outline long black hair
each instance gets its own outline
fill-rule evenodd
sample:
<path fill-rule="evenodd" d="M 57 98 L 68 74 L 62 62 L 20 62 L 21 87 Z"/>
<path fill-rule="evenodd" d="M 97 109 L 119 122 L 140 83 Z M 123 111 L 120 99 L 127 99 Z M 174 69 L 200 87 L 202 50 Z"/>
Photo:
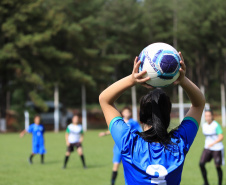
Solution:
<path fill-rule="evenodd" d="M 171 140 L 173 136 L 173 132 L 174 130 L 168 133 L 167 129 L 168 129 L 170 122 L 170 116 L 172 105 L 170 99 L 163 90 L 159 89 L 154 89 L 156 90 L 151 91 L 147 94 L 141 98 L 140 105 L 140 121 L 144 124 L 150 125 L 152 127 L 151 128 L 143 132 L 139 133 L 139 134 L 145 141 L 152 142 L 158 142 L 162 144 L 167 148 L 168 143 L 169 144 L 173 144 Z"/>

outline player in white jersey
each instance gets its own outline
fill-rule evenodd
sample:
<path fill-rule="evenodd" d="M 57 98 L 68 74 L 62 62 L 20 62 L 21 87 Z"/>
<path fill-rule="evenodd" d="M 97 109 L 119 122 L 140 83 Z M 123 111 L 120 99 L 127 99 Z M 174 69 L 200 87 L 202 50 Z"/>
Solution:
<path fill-rule="evenodd" d="M 202 126 L 203 133 L 205 137 L 205 144 L 203 152 L 200 161 L 200 167 L 204 181 L 205 185 L 209 185 L 207 177 L 207 173 L 205 167 L 206 162 L 210 162 L 213 157 L 214 159 L 214 160 L 218 176 L 218 185 L 222 185 L 222 181 L 223 173 L 221 167 L 224 163 L 224 147 L 222 142 L 223 138 L 223 132 L 219 123 L 214 120 L 213 113 L 210 109 L 205 112 L 205 119 L 206 121 Z"/>
<path fill-rule="evenodd" d="M 74 115 L 72 119 L 72 123 L 68 125 L 67 129 L 66 130 L 65 137 L 67 148 L 66 156 L 65 157 L 63 169 L 64 167 L 65 169 L 70 155 L 74 150 L 74 146 L 75 147 L 77 148 L 77 152 L 81 158 L 83 165 L 84 168 L 86 168 L 85 160 L 84 157 L 82 148 L 83 136 L 83 131 L 82 126 L 83 125 L 79 124 L 79 117 L 78 115 Z"/>

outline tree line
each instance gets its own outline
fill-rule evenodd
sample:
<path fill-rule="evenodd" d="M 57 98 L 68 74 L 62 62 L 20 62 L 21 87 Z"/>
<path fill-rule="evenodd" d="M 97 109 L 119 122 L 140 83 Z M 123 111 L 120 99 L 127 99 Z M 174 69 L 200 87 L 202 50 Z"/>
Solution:
<path fill-rule="evenodd" d="M 220 102 L 220 84 L 225 83 L 226 77 L 225 71 L 226 67 L 226 1 L 222 0 L 209 1 L 201 0 L 173 0 L 165 1 L 159 0 L 69 0 L 1 0 L 0 7 L 0 117 L 4 118 L 6 114 L 8 96 L 10 100 L 10 108 L 21 114 L 25 107 L 25 102 L 29 100 L 46 112 L 47 107 L 43 101 L 53 99 L 53 87 L 58 84 L 60 91 L 60 101 L 68 107 L 81 107 L 81 86 L 85 85 L 87 89 L 87 104 L 98 104 L 98 94 L 107 86 L 113 82 L 131 73 L 134 59 L 144 47 L 155 42 L 163 42 L 173 45 L 183 53 L 187 67 L 187 75 L 199 86 L 204 85 L 206 89 L 206 97 L 208 102 Z M 169 87 L 165 90 L 177 101 L 177 92 L 176 88 Z M 131 103 L 130 91 L 118 101 L 125 103 Z M 138 98 L 146 90 L 138 86 L 137 91 Z"/>

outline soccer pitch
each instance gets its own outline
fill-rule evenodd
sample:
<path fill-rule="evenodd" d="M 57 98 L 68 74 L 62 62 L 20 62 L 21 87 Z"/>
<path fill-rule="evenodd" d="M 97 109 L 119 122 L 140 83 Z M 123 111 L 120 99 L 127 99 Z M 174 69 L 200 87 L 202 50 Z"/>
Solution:
<path fill-rule="evenodd" d="M 28 158 L 31 152 L 31 135 L 26 134 L 24 138 L 20 138 L 18 133 L 0 134 L 0 144 L 1 148 L 0 155 L 0 185 L 64 185 L 68 184 L 81 185 L 110 185 L 110 182 L 112 170 L 112 159 L 113 141 L 111 136 L 99 137 L 98 133 L 104 130 L 90 130 L 85 133 L 83 146 L 84 154 L 87 166 L 87 169 L 83 169 L 81 161 L 76 152 L 71 154 L 68 164 L 67 169 L 62 169 L 66 149 L 64 136 L 64 132 L 57 133 L 49 132 L 45 132 L 45 141 L 47 152 L 45 156 L 45 164 L 40 164 L 40 155 L 34 156 L 32 166 L 28 162 Z M 203 184 L 199 167 L 199 161 L 204 144 L 204 138 L 200 128 L 197 136 L 186 158 L 182 178 L 181 185 L 198 185 Z M 217 174 L 212 160 L 211 163 L 207 163 L 208 178 L 211 185 L 217 185 Z M 124 184 L 123 169 L 121 164 L 116 182 L 116 185 L 120 185 Z M 226 168 L 224 165 L 223 169 L 224 177 L 223 184 L 226 184 L 225 176 Z M 226 128 L 223 128 L 225 134 L 226 132 Z M 224 144 L 226 147 L 226 141 L 224 140 Z"/>

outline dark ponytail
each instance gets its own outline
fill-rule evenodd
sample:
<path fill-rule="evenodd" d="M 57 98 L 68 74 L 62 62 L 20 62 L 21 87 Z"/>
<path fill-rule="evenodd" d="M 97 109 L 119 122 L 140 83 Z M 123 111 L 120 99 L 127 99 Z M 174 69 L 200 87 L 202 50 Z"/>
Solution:
<path fill-rule="evenodd" d="M 155 89 L 155 90 L 150 92 L 146 95 L 142 97 L 140 104 L 140 121 L 145 124 L 149 125 L 152 127 L 148 130 L 140 133 L 139 134 L 145 141 L 152 142 L 158 142 L 162 144 L 163 144 L 166 148 L 168 144 L 172 144 L 171 140 L 172 134 L 172 132 L 168 133 L 167 129 L 168 129 L 170 123 L 170 119 L 171 107 L 172 107 L 170 99 L 163 90 L 159 89 Z"/>

